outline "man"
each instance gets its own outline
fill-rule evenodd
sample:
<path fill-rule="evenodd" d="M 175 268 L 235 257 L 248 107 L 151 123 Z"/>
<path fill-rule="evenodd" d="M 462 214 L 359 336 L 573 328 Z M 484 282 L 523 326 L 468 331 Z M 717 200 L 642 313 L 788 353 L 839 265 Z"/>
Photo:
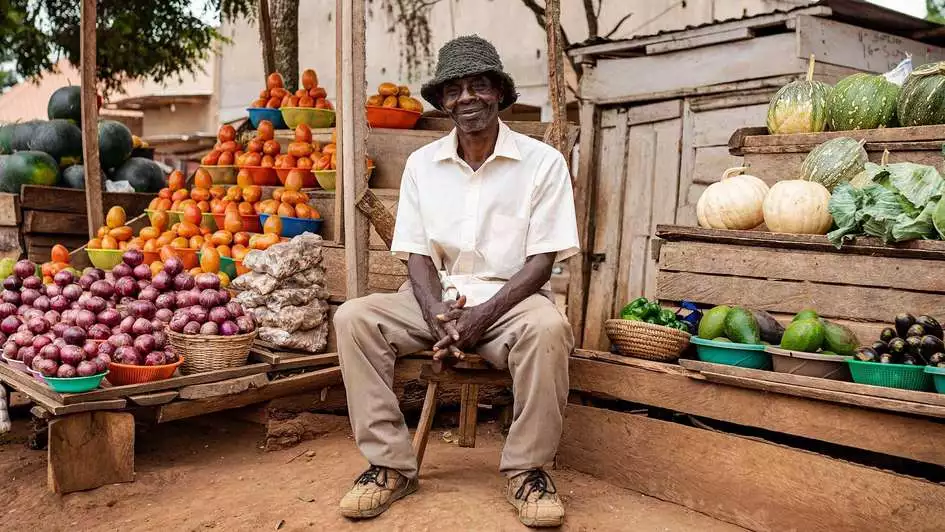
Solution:
<path fill-rule="evenodd" d="M 416 151 L 408 158 L 402 181 L 392 252 L 407 260 L 409 285 L 396 294 L 376 294 L 344 303 L 334 318 L 350 416 L 357 444 L 371 465 L 341 502 L 341 514 L 353 518 L 373 517 L 385 511 L 391 503 L 417 490 L 417 465 L 407 428 L 392 386 L 396 357 L 432 348 L 437 358 L 476 352 L 496 368 L 508 368 L 513 380 L 513 419 L 499 468 L 508 478 L 506 496 L 527 526 L 559 526 L 565 514 L 552 480 L 542 467 L 553 460 L 559 440 L 568 390 L 567 359 L 574 345 L 569 325 L 547 295 L 553 264 L 579 251 L 570 175 L 563 156 L 546 144 L 512 131 L 497 116 L 518 98 L 512 78 L 505 73 L 495 47 L 475 35 L 450 40 L 439 52 L 435 78 L 421 88 L 423 97 L 454 120 L 455 129 L 447 136 Z"/>

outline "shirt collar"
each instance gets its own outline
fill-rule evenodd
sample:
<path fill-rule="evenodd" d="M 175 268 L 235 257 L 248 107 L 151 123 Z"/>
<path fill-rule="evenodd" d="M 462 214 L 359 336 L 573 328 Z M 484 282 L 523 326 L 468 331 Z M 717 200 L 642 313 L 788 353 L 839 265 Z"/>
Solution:
<path fill-rule="evenodd" d="M 499 120 L 499 130 L 495 148 L 493 154 L 494 157 L 503 157 L 515 160 L 521 160 L 521 155 L 511 130 L 502 120 Z M 455 127 L 443 140 L 434 156 L 434 161 L 441 161 L 450 159 L 460 161 L 458 154 L 458 140 Z"/>

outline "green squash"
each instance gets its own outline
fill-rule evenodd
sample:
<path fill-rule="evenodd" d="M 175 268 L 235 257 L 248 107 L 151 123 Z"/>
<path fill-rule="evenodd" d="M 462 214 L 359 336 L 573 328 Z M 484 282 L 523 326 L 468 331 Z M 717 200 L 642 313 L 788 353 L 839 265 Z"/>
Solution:
<path fill-rule="evenodd" d="M 840 80 L 835 86 L 828 99 L 827 106 L 831 131 L 871 129 L 894 126 L 897 102 L 900 89 L 896 84 L 890 82 L 882 75 L 875 75 L 863 73 L 857 73 Z"/>
<path fill-rule="evenodd" d="M 839 184 L 850 181 L 864 170 L 868 157 L 863 145 L 865 141 L 857 141 L 848 137 L 838 137 L 827 141 L 814 148 L 805 159 L 801 168 L 801 179 L 820 183 L 831 192 Z"/>
<path fill-rule="evenodd" d="M 786 134 L 816 132 L 825 131 L 828 121 L 827 102 L 832 90 L 829 84 L 813 80 L 814 55 L 810 57 L 808 73 L 805 79 L 791 82 L 781 88 L 770 101 L 767 113 L 767 127 L 770 134 Z"/>
<path fill-rule="evenodd" d="M 945 124 L 945 61 L 922 66 L 912 71 L 901 88 L 898 100 L 897 109 L 898 121 L 901 126 L 912 126 Z"/>

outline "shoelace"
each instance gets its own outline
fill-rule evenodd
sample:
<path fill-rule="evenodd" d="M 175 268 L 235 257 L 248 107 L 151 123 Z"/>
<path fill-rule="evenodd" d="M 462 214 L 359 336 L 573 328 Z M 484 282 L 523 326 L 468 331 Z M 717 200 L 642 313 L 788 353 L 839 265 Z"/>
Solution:
<path fill-rule="evenodd" d="M 372 466 L 359 476 L 355 483 L 357 485 L 365 485 L 373 482 L 379 487 L 383 488 L 386 487 L 387 481 L 387 469 L 379 466 Z"/>
<path fill-rule="evenodd" d="M 526 476 L 524 481 L 515 494 L 515 498 L 521 500 L 527 500 L 531 494 L 537 492 L 539 499 L 548 494 L 556 494 L 556 487 L 553 481 L 547 473 L 540 469 L 534 469 L 523 474 Z"/>

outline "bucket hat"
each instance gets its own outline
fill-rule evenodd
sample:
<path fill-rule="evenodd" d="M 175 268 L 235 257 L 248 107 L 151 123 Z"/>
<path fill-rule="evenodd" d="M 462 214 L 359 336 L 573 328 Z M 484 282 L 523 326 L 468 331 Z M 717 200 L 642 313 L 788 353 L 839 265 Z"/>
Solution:
<path fill-rule="evenodd" d="M 457 37 L 440 47 L 434 78 L 422 86 L 421 91 L 422 97 L 437 109 L 442 110 L 441 96 L 443 84 L 461 78 L 483 74 L 491 74 L 501 82 L 502 98 L 499 104 L 500 111 L 505 109 L 517 101 L 518 96 L 513 79 L 504 70 L 499 54 L 490 42 L 476 35 Z"/>

